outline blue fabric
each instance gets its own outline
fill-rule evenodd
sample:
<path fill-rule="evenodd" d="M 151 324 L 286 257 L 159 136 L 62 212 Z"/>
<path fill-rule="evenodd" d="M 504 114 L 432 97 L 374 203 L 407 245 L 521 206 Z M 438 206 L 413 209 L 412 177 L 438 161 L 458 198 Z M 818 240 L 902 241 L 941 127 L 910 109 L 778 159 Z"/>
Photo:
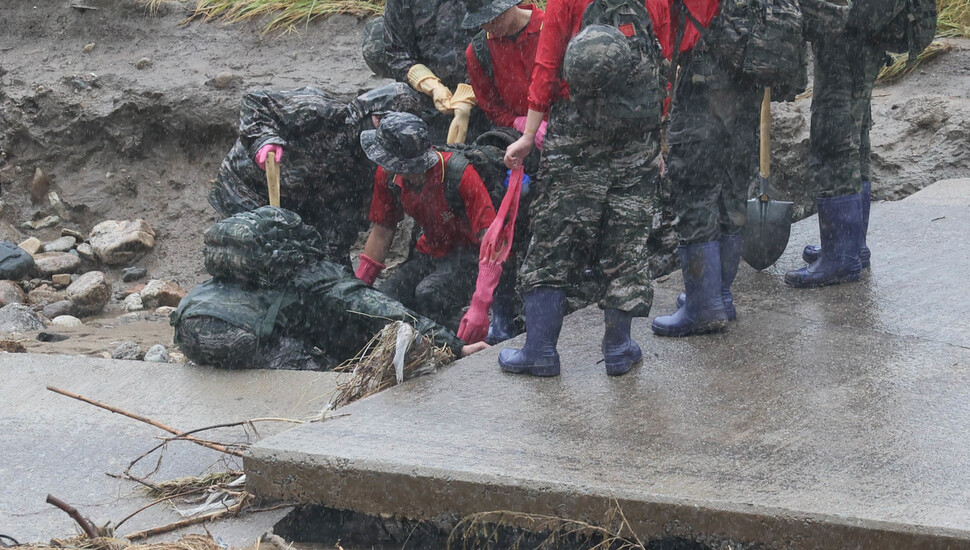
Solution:
<path fill-rule="evenodd" d="M 526 344 L 520 349 L 506 348 L 501 351 L 498 358 L 499 365 L 504 371 L 515 374 L 529 374 L 535 376 L 557 376 L 560 372 L 560 360 L 556 348 L 562 325 L 566 304 L 565 293 L 562 289 L 547 287 L 537 287 L 523 297 L 526 317 Z"/>
<path fill-rule="evenodd" d="M 607 308 L 604 312 L 605 331 L 602 346 L 607 374 L 613 376 L 625 374 L 636 364 L 642 360 L 642 352 L 639 346 L 631 337 L 631 328 L 632 314 L 617 309 Z"/>
<path fill-rule="evenodd" d="M 657 335 L 678 337 L 720 330 L 727 326 L 728 316 L 722 297 L 722 285 L 720 247 L 718 240 L 690 245 L 683 245 L 678 248 L 684 281 L 686 298 L 684 305 L 671 315 L 654 318 L 652 329 Z"/>
<path fill-rule="evenodd" d="M 796 288 L 807 288 L 858 281 L 863 267 L 859 256 L 862 231 L 862 203 L 860 193 L 838 197 L 817 199 L 820 231 L 821 249 L 818 260 L 806 267 L 786 273 L 784 283 Z"/>

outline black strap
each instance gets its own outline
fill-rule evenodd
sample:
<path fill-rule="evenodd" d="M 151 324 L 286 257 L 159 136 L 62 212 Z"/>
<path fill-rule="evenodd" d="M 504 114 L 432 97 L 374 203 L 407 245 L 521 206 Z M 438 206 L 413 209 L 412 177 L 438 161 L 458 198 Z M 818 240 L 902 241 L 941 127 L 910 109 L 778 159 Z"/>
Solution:
<path fill-rule="evenodd" d="M 463 173 L 470 163 L 469 159 L 463 154 L 459 152 L 452 152 L 451 156 L 444 167 L 444 188 L 445 198 L 449 208 L 457 217 L 467 217 L 464 201 L 460 193 L 460 186 Z"/>
<path fill-rule="evenodd" d="M 471 44 L 473 53 L 488 78 L 493 81 L 495 77 L 492 57 L 487 42 L 487 32 L 482 30 L 473 37 Z"/>

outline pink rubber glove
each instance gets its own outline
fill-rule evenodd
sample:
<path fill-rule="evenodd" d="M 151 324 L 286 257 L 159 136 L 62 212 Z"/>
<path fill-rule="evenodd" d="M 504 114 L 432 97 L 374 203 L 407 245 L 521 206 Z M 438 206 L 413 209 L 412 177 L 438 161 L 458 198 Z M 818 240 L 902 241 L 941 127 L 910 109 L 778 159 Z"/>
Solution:
<path fill-rule="evenodd" d="M 494 291 L 498 284 L 502 271 L 502 265 L 486 261 L 480 261 L 478 276 L 476 283 L 476 289 L 473 295 L 469 309 L 461 320 L 457 336 L 468 344 L 480 342 L 487 336 L 489 323 L 488 311 L 493 300 Z"/>
<path fill-rule="evenodd" d="M 514 119 L 512 127 L 520 132 L 524 132 L 526 124 L 527 118 L 526 116 L 521 116 Z"/>
<path fill-rule="evenodd" d="M 266 144 L 259 149 L 255 156 L 255 162 L 261 169 L 265 171 L 265 164 L 267 157 L 270 152 L 274 153 L 276 162 L 280 163 L 283 153 L 282 145 L 274 144 Z"/>
<path fill-rule="evenodd" d="M 359 265 L 355 273 L 356 277 L 370 286 L 372 286 L 381 272 L 385 269 L 386 266 L 370 258 L 363 253 L 359 255 Z"/>
<path fill-rule="evenodd" d="M 544 139 L 546 134 L 547 125 L 547 121 L 543 120 L 540 125 L 535 136 L 534 143 L 535 147 L 541 151 L 543 148 Z"/>

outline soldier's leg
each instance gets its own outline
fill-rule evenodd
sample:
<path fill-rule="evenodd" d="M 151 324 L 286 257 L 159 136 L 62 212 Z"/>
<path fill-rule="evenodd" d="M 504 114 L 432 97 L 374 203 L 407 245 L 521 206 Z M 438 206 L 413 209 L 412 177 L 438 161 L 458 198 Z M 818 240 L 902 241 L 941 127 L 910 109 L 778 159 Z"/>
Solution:
<path fill-rule="evenodd" d="M 419 283 L 433 271 L 434 267 L 433 261 L 429 256 L 413 251 L 412 257 L 395 268 L 384 282 L 378 285 L 378 290 L 409 308 L 416 310 L 415 291 Z"/>
<path fill-rule="evenodd" d="M 392 78 L 390 69 L 388 68 L 385 51 L 384 30 L 383 16 L 369 20 L 365 25 L 363 33 L 362 52 L 365 62 L 370 69 L 378 76 L 386 78 Z"/>
<path fill-rule="evenodd" d="M 452 253 L 445 257 L 434 260 L 434 269 L 419 282 L 415 290 L 415 311 L 436 321 L 451 330 L 457 331 L 463 312 L 463 308 L 469 304 L 476 285 L 478 270 L 477 251 L 461 251 Z"/>

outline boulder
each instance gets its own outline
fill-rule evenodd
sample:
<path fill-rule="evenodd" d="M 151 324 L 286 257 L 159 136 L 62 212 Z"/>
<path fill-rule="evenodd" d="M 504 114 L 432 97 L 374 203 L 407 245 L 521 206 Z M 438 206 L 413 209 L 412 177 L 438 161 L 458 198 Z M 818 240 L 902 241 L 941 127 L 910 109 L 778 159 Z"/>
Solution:
<path fill-rule="evenodd" d="M 0 241 L 0 279 L 20 279 L 29 274 L 34 267 L 35 261 L 31 254 L 14 243 L 6 241 Z"/>
<path fill-rule="evenodd" d="M 26 301 L 26 297 L 22 289 L 14 281 L 2 280 L 0 283 L 0 307 L 1 307 L 11 304 L 22 304 Z"/>
<path fill-rule="evenodd" d="M 61 327 L 66 328 L 75 327 L 79 327 L 83 326 L 83 322 L 76 317 L 69 315 L 60 315 L 54 318 L 53 318 L 51 322 L 53 326 Z"/>
<path fill-rule="evenodd" d="M 48 285 L 42 285 L 30 291 L 27 295 L 27 304 L 44 307 L 65 299 L 64 293 L 56 290 Z"/>
<path fill-rule="evenodd" d="M 138 344 L 132 341 L 126 341 L 121 344 L 112 352 L 112 359 L 131 360 L 138 360 L 142 358 L 142 353 Z"/>
<path fill-rule="evenodd" d="M 80 266 L 81 259 L 77 256 L 66 252 L 43 252 L 34 256 L 34 271 L 40 276 L 46 278 L 52 275 L 62 273 L 75 273 Z"/>
<path fill-rule="evenodd" d="M 67 252 L 73 249 L 77 241 L 73 236 L 63 236 L 43 245 L 43 252 Z"/>
<path fill-rule="evenodd" d="M 77 308 L 77 313 L 82 316 L 94 315 L 101 312 L 107 304 L 111 296 L 111 285 L 104 273 L 99 271 L 92 271 L 82 275 L 69 285 L 66 291 L 67 298 L 73 302 Z"/>
<path fill-rule="evenodd" d="M 0 333 L 19 333 L 45 329 L 45 325 L 38 315 L 27 306 L 20 304 L 11 304 L 0 308 Z"/>
<path fill-rule="evenodd" d="M 144 356 L 144 361 L 149 362 L 154 362 L 167 363 L 169 360 L 169 353 L 165 347 L 160 344 L 156 344 L 147 351 Z"/>
<path fill-rule="evenodd" d="M 53 320 L 61 316 L 69 316 L 74 315 L 76 311 L 76 307 L 72 301 L 66 299 L 55 302 L 46 305 L 43 309 L 43 315 L 48 318 Z"/>
<path fill-rule="evenodd" d="M 152 309 L 163 306 L 177 307 L 182 298 L 188 295 L 186 291 L 174 283 L 158 279 L 150 281 L 140 293 L 143 304 L 145 308 Z"/>
<path fill-rule="evenodd" d="M 129 312 L 133 312 L 143 310 L 144 306 L 140 294 L 131 294 L 124 299 L 123 306 L 124 310 Z"/>
<path fill-rule="evenodd" d="M 128 267 L 123 270 L 122 277 L 122 282 L 130 282 L 138 280 L 146 276 L 147 274 L 147 269 L 142 267 Z"/>
<path fill-rule="evenodd" d="M 81 258 L 85 260 L 92 261 L 96 260 L 97 256 L 91 244 L 87 243 L 82 243 L 77 246 L 76 251 Z"/>
<path fill-rule="evenodd" d="M 141 219 L 121 221 L 110 220 L 99 223 L 92 229 L 89 240 L 98 258 L 107 265 L 122 265 L 127 264 L 153 248 L 155 241 L 155 233 L 148 223 Z"/>
<path fill-rule="evenodd" d="M 62 228 L 61 231 L 62 236 L 69 236 L 74 237 L 77 243 L 82 243 L 86 238 L 84 234 L 79 231 L 73 229 L 67 228 Z"/>
<path fill-rule="evenodd" d="M 35 237 L 31 237 L 18 244 L 18 246 L 32 255 L 38 254 L 43 246 L 43 242 L 39 239 Z"/>

